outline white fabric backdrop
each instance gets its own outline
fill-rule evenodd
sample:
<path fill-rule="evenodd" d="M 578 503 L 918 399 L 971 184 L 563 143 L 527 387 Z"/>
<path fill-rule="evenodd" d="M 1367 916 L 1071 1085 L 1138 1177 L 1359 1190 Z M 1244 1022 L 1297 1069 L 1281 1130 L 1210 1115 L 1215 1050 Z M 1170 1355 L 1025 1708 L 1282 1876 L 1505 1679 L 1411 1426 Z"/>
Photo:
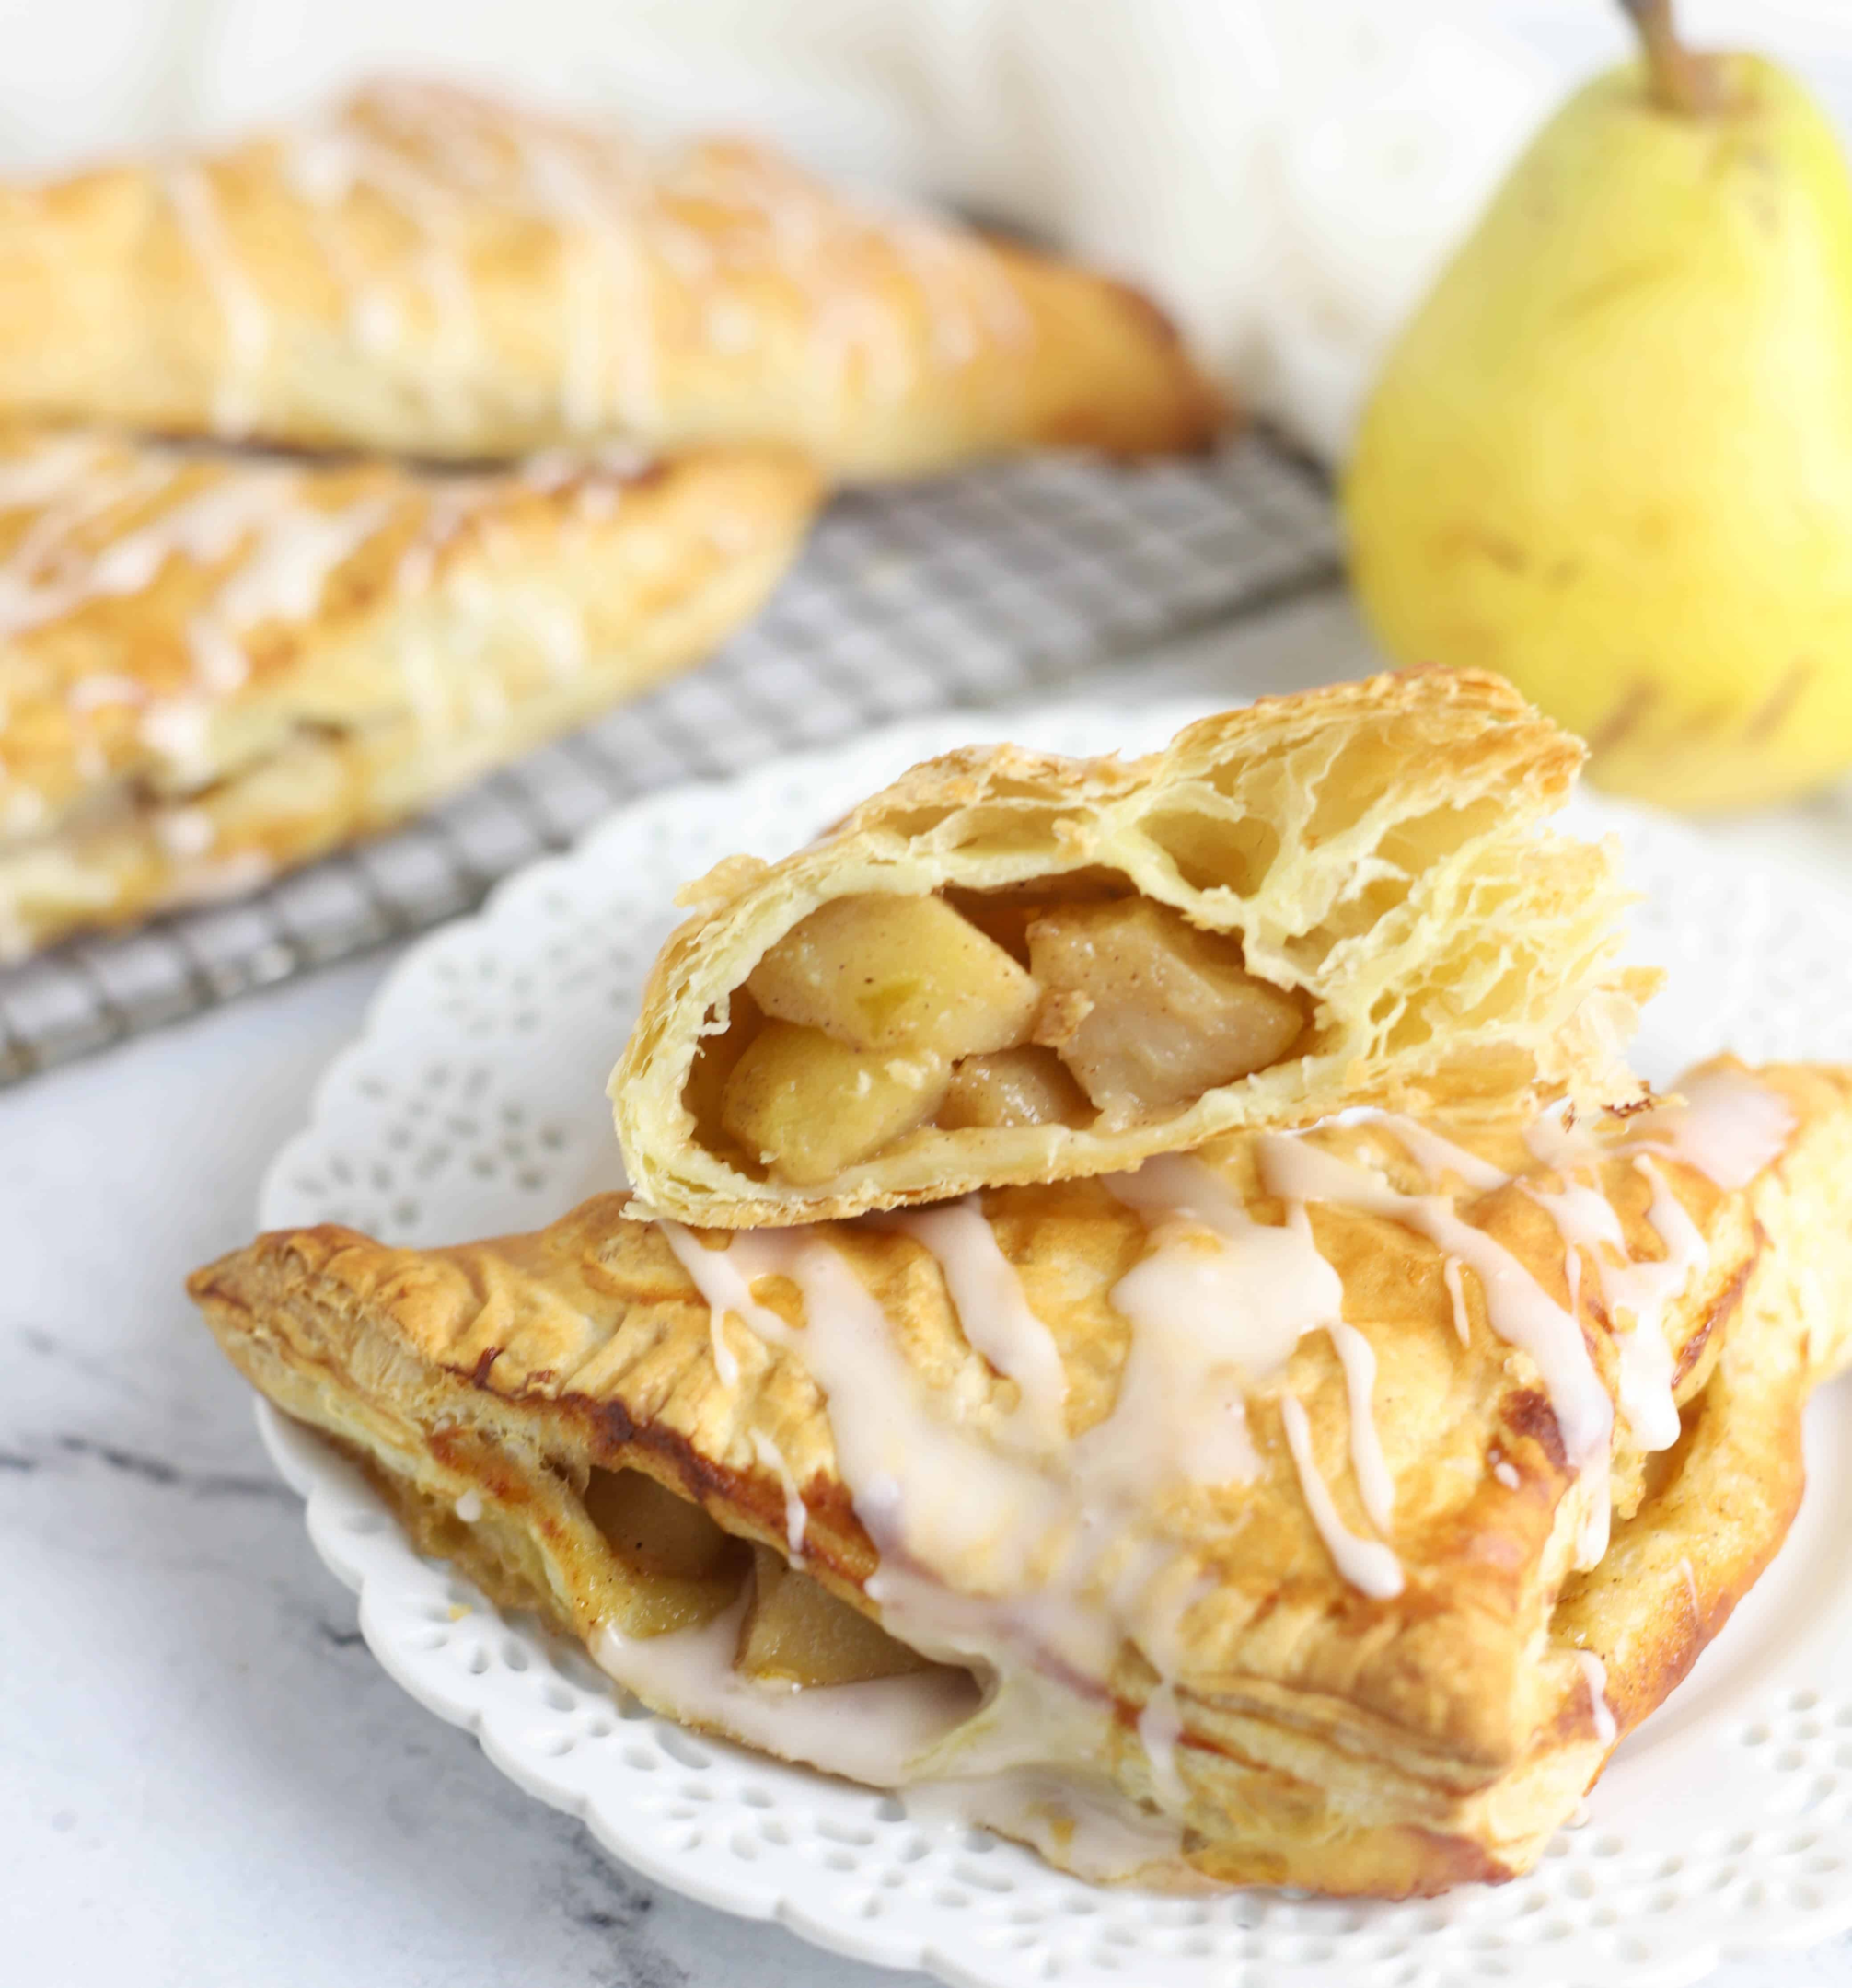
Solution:
<path fill-rule="evenodd" d="M 284 111 L 353 75 L 390 67 L 436 71 L 608 114 L 657 133 L 728 123 L 770 133 L 828 170 L 926 192 L 1034 229 L 1143 281 L 1181 317 L 1203 350 L 1251 396 L 1327 456 L 1339 452 L 1372 360 L 1528 133 L 1572 77 L 1617 56 L 1627 40 L 1614 0 L 0 0 L 0 169 L 35 169 Z M 1683 13 L 1694 36 L 1749 39 L 1796 59 L 1852 122 L 1852 7 L 1843 0 L 1687 0 Z"/>

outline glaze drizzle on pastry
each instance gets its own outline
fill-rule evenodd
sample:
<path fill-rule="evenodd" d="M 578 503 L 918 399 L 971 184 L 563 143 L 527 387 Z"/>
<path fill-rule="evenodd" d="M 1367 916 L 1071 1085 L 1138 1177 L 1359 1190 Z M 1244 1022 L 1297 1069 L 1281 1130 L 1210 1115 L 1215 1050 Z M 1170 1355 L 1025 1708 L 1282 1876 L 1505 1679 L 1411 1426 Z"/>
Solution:
<path fill-rule="evenodd" d="M 297 122 L 178 157 L 107 167 L 50 185 L 0 187 L 0 414 L 34 420 L 105 422 L 160 433 L 481 463 L 617 435 L 654 449 L 744 445 L 795 447 L 839 478 L 913 476 L 1026 446 L 1093 446 L 1131 455 L 1201 447 L 1228 419 L 1228 405 L 1156 309 L 1120 284 L 910 208 L 843 196 L 766 146 L 724 138 L 649 149 L 605 125 L 550 116 L 454 87 L 400 80 L 378 82 Z"/>
<path fill-rule="evenodd" d="M 846 1483 L 885 1563 L 866 1588 L 902 1640 L 1001 1673 L 1022 1662 L 1104 1686 L 1117 1650 L 1129 1640 L 1150 1657 L 1175 1635 L 1186 1557 L 1152 1527 L 1168 1485 L 1248 1483 L 1262 1471 L 1246 1416 L 1251 1390 L 1271 1393 L 1306 1509 L 1338 1573 L 1362 1595 L 1387 1603 L 1402 1593 L 1406 1577 L 1391 1541 L 1395 1492 L 1371 1405 L 1376 1362 L 1367 1337 L 1342 1317 L 1344 1285 L 1317 1248 L 1309 1209 L 1321 1206 L 1379 1217 L 1412 1229 L 1443 1252 L 1452 1301 L 1460 1306 L 1460 1266 L 1475 1274 L 1490 1327 L 1534 1363 L 1584 1497 L 1576 1564 L 1592 1567 L 1607 1549 L 1615 1386 L 1641 1448 L 1668 1448 L 1680 1432 L 1664 1314 L 1709 1256 L 1703 1235 L 1649 1155 L 1673 1146 L 1745 1180 L 1769 1163 L 1793 1129 L 1792 1112 L 1748 1076 L 1719 1070 L 1691 1087 L 1694 1101 L 1638 1115 L 1619 1140 L 1586 1129 L 1532 1136 L 1561 1185 L 1517 1183 L 1551 1218 L 1571 1259 L 1587 1254 L 1609 1307 L 1616 1379 L 1604 1380 L 1581 1317 L 1545 1290 L 1530 1266 L 1462 1212 L 1462 1204 L 1512 1187 L 1516 1176 L 1431 1127 L 1384 1111 L 1352 1111 L 1341 1122 L 1389 1137 L 1430 1176 L 1422 1192 L 1399 1191 L 1375 1166 L 1298 1133 L 1257 1137 L 1259 1182 L 1284 1204 L 1282 1222 L 1257 1219 L 1213 1167 L 1197 1155 L 1166 1155 L 1100 1184 L 1146 1224 L 1148 1251 L 1110 1293 L 1132 1331 L 1110 1415 L 1073 1441 L 1057 1429 L 1059 1355 L 976 1204 L 871 1219 L 909 1236 L 934 1256 L 972 1344 L 1019 1387 L 1024 1408 L 990 1440 L 945 1401 L 923 1394 L 896 1358 L 885 1315 L 820 1231 L 749 1231 L 713 1250 L 675 1223 L 664 1230 L 712 1308 L 717 1335 L 725 1314 L 804 1358 L 827 1399 Z M 1338 1353 L 1349 1405 L 1349 1454 L 1359 1501 L 1380 1539 L 1347 1526 L 1316 1460 L 1305 1405 L 1278 1381 L 1302 1337 L 1323 1328 Z M 1637 1258 L 1594 1169 L 1626 1158 L 1653 1188 L 1646 1219 L 1664 1254 Z M 1140 1721 L 1161 1800 L 1176 1789 L 1174 1681 L 1161 1666 Z M 801 1331 L 753 1294 L 764 1278 L 788 1279 L 803 1296 Z M 1506 1459 L 1490 1455 L 1486 1469 L 1509 1489 L 1519 1482 Z"/>
<path fill-rule="evenodd" d="M 1852 1353 L 1835 1293 L 1852 1289 L 1852 1072 L 1715 1066 L 1690 1081 L 1683 1107 L 1565 1124 L 1418 1122 L 1371 1113 L 1291 1135 L 1241 1134 L 1121 1177 L 996 1189 L 943 1224 L 871 1220 L 727 1236 L 628 1221 L 607 1196 L 540 1235 L 435 1252 L 388 1251 L 336 1228 L 262 1239 L 194 1281 L 226 1350 L 273 1396 L 370 1458 L 415 1537 L 518 1606 L 540 1606 L 656 1709 L 991 1823 L 1090 1877 L 1200 1876 L 1395 1895 L 1527 1868 L 1620 1737 L 1663 1696 L 1777 1543 L 1799 1490 L 1798 1411 L 1809 1385 Z M 1662 1335 L 1682 1440 L 1651 1470 L 1632 1416 L 1610 1413 L 1604 1458 L 1575 1464 L 1540 1362 L 1499 1335 L 1478 1266 L 1451 1223 L 1498 1246 L 1575 1325 L 1605 1400 L 1622 1393 L 1625 1335 Z M 1615 1515 L 1609 1552 L 1588 1576 L 1572 1567 L 1598 1490 Z M 958 1305 L 1000 1303 L 1009 1324 L 967 1333 Z M 1048 1345 L 1065 1382 L 1055 1430 Z M 1295 1152 L 1337 1161 L 1312 1177 Z"/>

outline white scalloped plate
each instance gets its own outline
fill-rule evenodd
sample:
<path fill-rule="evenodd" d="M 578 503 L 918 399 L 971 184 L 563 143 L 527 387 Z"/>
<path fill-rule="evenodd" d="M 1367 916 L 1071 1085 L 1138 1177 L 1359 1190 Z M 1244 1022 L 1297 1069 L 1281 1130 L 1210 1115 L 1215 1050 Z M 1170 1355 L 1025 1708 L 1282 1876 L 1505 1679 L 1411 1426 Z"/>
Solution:
<path fill-rule="evenodd" d="M 1263 1890 L 1187 1901 L 1086 1887 L 990 1836 L 917 1826 L 898 1801 L 679 1730 L 619 1695 L 582 1654 L 498 1612 L 443 1566 L 418 1558 L 360 1477 L 316 1438 L 261 1406 L 259 1421 L 280 1470 L 307 1498 L 309 1533 L 327 1564 L 360 1595 L 360 1627 L 383 1666 L 422 1704 L 477 1734 L 489 1758 L 534 1796 L 579 1815 L 611 1853 L 678 1890 L 748 1917 L 777 1917 L 824 1947 L 979 1988 L 1045 1980 L 1154 1988 L 1462 1988 L 1485 1982 L 1673 1984 L 1696 1981 L 1726 1955 L 1812 1943 L 1852 1926 L 1852 1586 L 1840 1578 L 1852 1521 L 1852 1390 L 1818 1398 L 1807 1420 L 1810 1493 L 1784 1553 L 1666 1708 L 1620 1749 L 1580 1829 L 1561 1834 L 1529 1878 L 1412 1904 L 1352 1904 Z M 990 735 L 1069 753 L 1152 747 L 1198 709 L 1065 706 L 1008 719 L 938 716 L 719 784 L 675 790 L 613 816 L 573 852 L 510 879 L 482 911 L 413 947 L 379 993 L 365 1034 L 327 1071 L 308 1127 L 281 1152 L 262 1185 L 259 1219 L 268 1228 L 341 1219 L 391 1241 L 427 1243 L 537 1226 L 621 1177 L 602 1090 L 656 947 L 675 921 L 674 888 L 728 852 L 782 853 L 920 757 Z M 1641 1058 L 1654 1076 L 1726 1043 L 1753 1058 L 1852 1058 L 1852 904 L 1725 856 L 1674 824 L 1592 801 L 1580 803 L 1580 827 L 1616 829 L 1642 892 L 1635 952 L 1672 969 Z"/>

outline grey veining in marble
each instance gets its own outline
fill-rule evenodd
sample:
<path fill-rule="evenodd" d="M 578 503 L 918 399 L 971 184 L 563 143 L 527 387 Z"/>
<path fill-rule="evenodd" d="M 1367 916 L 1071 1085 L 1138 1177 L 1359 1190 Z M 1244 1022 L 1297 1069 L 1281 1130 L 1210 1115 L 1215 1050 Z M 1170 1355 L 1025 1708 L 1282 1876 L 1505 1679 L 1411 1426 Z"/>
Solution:
<path fill-rule="evenodd" d="M 575 1823 L 531 1801 L 489 1765 L 469 1739 L 421 1710 L 380 1671 L 357 1635 L 353 1599 L 315 1559 L 295 1498 L 273 1477 L 255 1439 L 247 1390 L 220 1359 L 180 1291 L 188 1268 L 248 1236 L 256 1180 L 270 1153 L 304 1118 L 316 1073 L 348 1035 L 388 961 L 381 957 L 251 1000 L 0 1095 L 0 1981 L 25 1988 L 366 1988 L 666 1987 L 750 1980 L 756 1988 L 867 1988 L 897 1978 L 816 1951 L 781 1928 L 742 1923 L 660 1890 L 611 1863 Z M 1279 684 L 1357 667 L 1349 626 L 1328 602 L 1283 617 L 1265 640 L 1198 647 L 1161 681 L 1141 671 L 1135 692 Z M 1852 1945 L 1725 1969 L 1717 1988 L 1852 1982 Z"/>

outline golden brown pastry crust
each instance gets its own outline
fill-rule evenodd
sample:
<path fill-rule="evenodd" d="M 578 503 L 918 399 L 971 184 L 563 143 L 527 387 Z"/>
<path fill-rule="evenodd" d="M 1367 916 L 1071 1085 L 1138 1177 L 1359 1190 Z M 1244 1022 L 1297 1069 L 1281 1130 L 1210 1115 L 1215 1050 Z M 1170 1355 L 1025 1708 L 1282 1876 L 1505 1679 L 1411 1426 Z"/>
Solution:
<path fill-rule="evenodd" d="M 95 434 L 21 431 L 0 440 L 0 956 L 27 952 L 82 927 L 118 924 L 180 902 L 224 895 L 399 820 L 453 788 L 700 659 L 756 608 L 793 556 L 819 498 L 816 474 L 801 457 L 776 451 L 712 451 L 652 468 L 616 455 L 542 457 L 507 474 L 457 477 L 372 463 L 309 463 L 179 448 Z"/>
<path fill-rule="evenodd" d="M 1395 1489 L 1392 1540 L 1406 1585 L 1374 1599 L 1340 1574 L 1288 1453 L 1280 1402 L 1302 1404 L 1317 1467 L 1349 1530 L 1369 1532 L 1351 1471 L 1345 1371 L 1326 1333 L 1302 1336 L 1279 1374 L 1246 1394 L 1259 1475 L 1165 1499 L 1159 1522 L 1198 1578 L 1170 1653 L 1192 1867 L 1213 1878 L 1396 1896 L 1526 1869 L 1606 1758 L 1579 1649 L 1605 1660 L 1607 1700 L 1623 1732 L 1662 1700 L 1780 1543 L 1800 1492 L 1798 1415 L 1808 1388 L 1846 1363 L 1852 1272 L 1852 1071 L 1787 1066 L 1756 1073 L 1793 1117 L 1779 1157 L 1732 1192 L 1662 1150 L 1641 1171 L 1641 1131 L 1609 1123 L 1599 1179 L 1634 1261 L 1665 1254 L 1651 1208 L 1656 1176 L 1704 1238 L 1704 1259 L 1662 1320 L 1685 1432 L 1671 1452 L 1649 1460 L 1623 1418 L 1613 1441 L 1614 1542 L 1592 1572 L 1571 1569 L 1584 1493 L 1536 1367 L 1490 1329 L 1482 1288 L 1466 1274 L 1463 1343 L 1441 1250 L 1398 1220 L 1314 1203 L 1313 1235 L 1343 1282 L 1343 1314 L 1375 1351 L 1374 1416 Z M 591 1466 L 641 1468 L 706 1508 L 727 1530 L 784 1550 L 784 1490 L 754 1442 L 770 1438 L 804 1495 L 807 1570 L 865 1612 L 876 1555 L 842 1477 L 830 1407 L 798 1357 L 728 1320 L 735 1383 L 716 1372 L 708 1313 L 659 1230 L 625 1220 L 618 1196 L 602 1196 L 539 1234 L 432 1252 L 392 1250 L 332 1227 L 267 1237 L 197 1274 L 191 1288 L 228 1356 L 283 1408 L 331 1432 L 392 1475 L 402 1510 L 422 1511 L 499 1593 L 545 1596 L 555 1617 L 587 1636 L 622 1598 L 573 1488 Z M 1131 1327 L 1106 1296 L 1152 1245 L 1139 1217 L 1097 1180 L 1002 1188 L 985 1197 L 986 1219 L 1062 1355 L 1071 1439 L 1100 1424 L 1122 1389 Z M 858 1222 L 829 1235 L 880 1304 L 907 1364 L 968 1428 L 995 1440 L 1020 1396 L 967 1343 L 936 1259 L 907 1235 Z M 1510 1121 L 1458 1135 L 1514 1177 L 1485 1192 L 1443 1183 L 1467 1224 L 1501 1243 L 1559 1304 L 1568 1299 L 1564 1238 L 1531 1190 L 1557 1183 Z M 1152 1667 L 1128 1643 L 1103 1682 L 1120 1710 L 1102 1762 L 1133 1797 L 1154 1790 L 1137 1721 L 1154 1686 Z M 1317 1149 L 1360 1156 L 1409 1193 L 1443 1185 L 1394 1127 L 1353 1123 L 1305 1135 Z M 1285 1212 L 1263 1186 L 1266 1139 L 1237 1134 L 1198 1155 L 1264 1225 Z M 1577 1316 L 1603 1387 L 1616 1388 L 1616 1342 L 1594 1263 L 1584 1259 Z M 491 1510 L 491 1531 L 462 1542 L 440 1513 L 473 1485 Z M 802 1322 L 796 1289 L 775 1279 L 754 1286 L 758 1300 Z"/>
<path fill-rule="evenodd" d="M 475 460 L 615 433 L 659 450 L 723 443 L 787 444 L 810 453 L 832 476 L 865 480 L 918 474 L 1017 448 L 1065 445 L 1138 454 L 1201 446 L 1223 422 L 1225 407 L 1155 308 L 1124 286 L 923 216 L 857 207 L 765 148 L 714 141 L 659 161 L 621 138 L 440 86 L 395 81 L 364 89 L 318 120 L 193 157 L 118 167 L 0 194 L 0 410 L 34 418 L 100 420 L 157 431 Z"/>
<path fill-rule="evenodd" d="M 819 839 L 774 865 L 733 858 L 683 894 L 700 908 L 665 944 L 609 1089 L 631 1180 L 646 1209 L 709 1226 L 782 1225 L 942 1198 L 978 1186 L 1094 1174 L 1246 1126 L 1301 1123 L 1357 1103 L 1419 1111 L 1519 1110 L 1566 1090 L 1603 1101 L 1615 1095 L 1616 1053 L 1658 976 L 1615 969 L 1616 922 L 1626 897 L 1614 851 L 1548 834 L 1540 825 L 1567 800 L 1584 751 L 1497 677 L 1440 671 L 1382 676 L 1256 703 L 1189 726 L 1162 753 L 1133 761 L 1058 759 L 1009 747 L 967 749 L 915 768 Z M 823 902 L 863 893 L 984 889 L 1105 870 L 1207 930 L 1239 933 L 1251 972 L 1313 999 L 1314 1034 L 1305 1051 L 1171 1112 L 1115 1130 L 1049 1126 L 945 1132 L 929 1127 L 816 1189 L 752 1175 L 747 1158 L 706 1142 L 683 1098 L 700 1040 L 724 1027 L 732 996 L 770 946 Z"/>

